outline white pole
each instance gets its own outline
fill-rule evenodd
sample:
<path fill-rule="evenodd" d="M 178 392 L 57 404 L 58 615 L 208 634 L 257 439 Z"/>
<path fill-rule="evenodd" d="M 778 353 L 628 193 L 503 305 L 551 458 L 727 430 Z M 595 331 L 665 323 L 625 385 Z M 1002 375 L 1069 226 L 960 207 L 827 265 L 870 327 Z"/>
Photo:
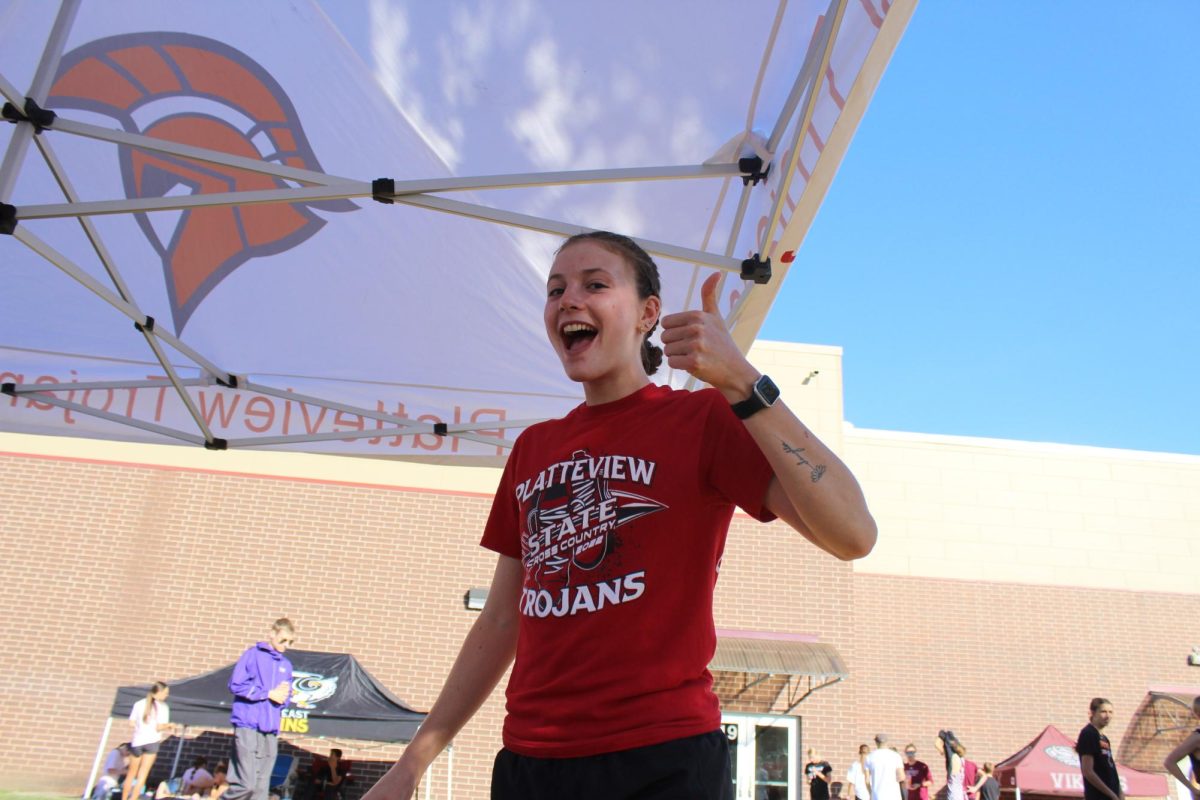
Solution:
<path fill-rule="evenodd" d="M 95 785 L 103 754 L 106 746 L 112 723 L 112 718 L 110 715 L 106 720 L 103 734 L 98 746 L 88 781 L 81 800 L 88 800 Z"/>
<path fill-rule="evenodd" d="M 183 726 L 180 734 L 178 738 L 178 746 L 174 758 L 169 778 L 173 780 L 176 776 L 179 762 L 184 744 L 184 738 L 186 735 L 187 726 Z"/>

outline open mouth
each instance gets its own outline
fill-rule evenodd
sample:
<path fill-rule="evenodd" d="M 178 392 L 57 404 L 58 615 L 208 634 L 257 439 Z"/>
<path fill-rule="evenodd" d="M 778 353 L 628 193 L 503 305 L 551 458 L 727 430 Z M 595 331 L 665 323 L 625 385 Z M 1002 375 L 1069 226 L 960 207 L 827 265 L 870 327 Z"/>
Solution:
<path fill-rule="evenodd" d="M 599 334 L 596 328 L 585 323 L 576 323 L 565 324 L 559 331 L 567 353 L 583 349 Z"/>

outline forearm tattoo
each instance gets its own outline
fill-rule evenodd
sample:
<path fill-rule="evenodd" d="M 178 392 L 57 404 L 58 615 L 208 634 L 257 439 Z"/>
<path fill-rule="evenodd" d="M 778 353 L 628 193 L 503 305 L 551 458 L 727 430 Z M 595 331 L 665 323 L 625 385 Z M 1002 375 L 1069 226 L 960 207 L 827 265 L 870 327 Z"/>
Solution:
<path fill-rule="evenodd" d="M 804 448 L 797 448 L 790 445 L 786 442 L 782 442 L 782 447 L 785 452 L 797 459 L 797 466 L 807 466 L 810 470 L 811 481 L 814 483 L 818 482 L 826 472 L 826 465 L 814 465 L 803 456 Z"/>

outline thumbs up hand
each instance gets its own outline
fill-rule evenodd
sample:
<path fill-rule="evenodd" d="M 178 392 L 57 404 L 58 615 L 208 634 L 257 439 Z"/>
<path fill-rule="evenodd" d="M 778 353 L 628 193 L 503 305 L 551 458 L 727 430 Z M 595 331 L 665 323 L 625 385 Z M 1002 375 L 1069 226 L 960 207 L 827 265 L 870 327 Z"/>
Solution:
<path fill-rule="evenodd" d="M 707 278 L 701 288 L 702 309 L 666 315 L 661 320 L 662 330 L 661 339 L 670 368 L 683 370 L 718 389 L 733 403 L 746 398 L 759 374 L 740 352 L 726 328 L 719 312 L 717 295 L 720 273 L 714 273 Z"/>

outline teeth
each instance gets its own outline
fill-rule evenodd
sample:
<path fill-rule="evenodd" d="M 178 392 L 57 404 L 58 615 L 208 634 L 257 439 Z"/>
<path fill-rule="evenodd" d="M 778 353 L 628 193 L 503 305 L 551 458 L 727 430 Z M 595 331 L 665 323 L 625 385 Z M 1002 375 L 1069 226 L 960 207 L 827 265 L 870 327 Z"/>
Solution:
<path fill-rule="evenodd" d="M 595 332 L 595 328 L 589 325 L 582 323 L 568 323 L 562 327 L 562 333 L 567 335 L 585 332 Z"/>

